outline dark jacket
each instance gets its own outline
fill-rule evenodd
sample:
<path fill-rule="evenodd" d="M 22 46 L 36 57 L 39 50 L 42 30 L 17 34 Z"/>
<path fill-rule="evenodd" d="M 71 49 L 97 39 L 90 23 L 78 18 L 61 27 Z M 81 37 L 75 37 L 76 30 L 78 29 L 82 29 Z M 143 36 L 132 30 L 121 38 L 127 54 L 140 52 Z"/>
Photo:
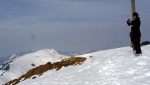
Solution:
<path fill-rule="evenodd" d="M 128 26 L 131 26 L 132 24 L 131 31 L 131 35 L 134 36 L 141 36 L 140 27 L 141 23 L 140 18 L 136 18 L 135 20 L 131 21 L 132 22 L 127 21 Z"/>

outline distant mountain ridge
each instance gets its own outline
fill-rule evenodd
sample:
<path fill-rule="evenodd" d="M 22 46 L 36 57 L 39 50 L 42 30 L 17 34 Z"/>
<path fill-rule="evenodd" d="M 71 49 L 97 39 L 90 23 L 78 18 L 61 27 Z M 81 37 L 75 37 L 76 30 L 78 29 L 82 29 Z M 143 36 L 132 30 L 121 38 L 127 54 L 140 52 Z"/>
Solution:
<path fill-rule="evenodd" d="M 13 54 L 9 56 L 3 57 L 0 58 L 0 71 L 2 69 L 1 66 L 3 64 L 7 62 L 11 61 L 16 58 L 22 56 L 26 54 L 32 53 L 37 51 L 39 50 L 30 50 L 28 51 L 21 52 L 19 53 Z M 72 56 L 81 55 L 94 52 L 98 51 L 96 50 L 88 50 L 90 51 L 78 52 L 71 52 L 63 51 L 59 51 L 57 52 L 63 55 L 70 56 Z"/>
<path fill-rule="evenodd" d="M 4 63 L 6 61 L 7 61 L 12 57 L 17 57 L 22 56 L 26 54 L 28 54 L 36 51 L 34 50 L 28 50 L 30 51 L 26 51 L 14 54 L 4 57 L 0 57 L 0 65 Z"/>
<path fill-rule="evenodd" d="M 42 56 L 38 56 L 42 54 L 43 53 L 41 53 L 39 52 L 43 52 L 45 54 L 47 54 L 54 57 L 50 57 L 52 58 L 59 57 L 59 59 L 55 59 L 50 61 L 53 62 L 58 60 L 60 60 L 65 56 L 63 55 L 68 55 L 64 57 L 68 58 L 66 57 L 71 56 L 73 56 L 80 55 L 88 53 L 94 52 L 94 50 L 90 51 L 82 52 L 68 52 L 58 51 L 58 52 L 53 49 L 45 49 L 41 50 L 37 50 L 39 51 L 31 50 L 19 53 L 14 54 L 10 56 L 0 58 L 0 82 L 5 82 L 9 80 L 11 80 L 18 77 L 19 76 L 32 68 L 37 67 L 35 66 L 39 66 L 37 64 L 32 61 L 33 62 L 29 64 L 31 67 L 27 69 L 26 70 L 26 71 L 18 73 L 20 74 L 16 76 L 15 73 L 11 72 L 8 71 L 10 71 L 15 68 L 13 66 L 17 65 L 15 64 L 14 64 L 18 59 L 23 58 L 23 57 L 31 54 L 31 56 L 31 57 L 35 57 L 38 58 Z M 7 80 L 7 76 L 10 76 L 7 74 L 10 74 L 14 76 L 15 77 L 9 78 Z M 45 60 L 43 64 L 48 62 L 48 60 Z M 40 53 L 40 54 L 36 55 L 37 53 Z M 18 64 L 22 63 L 21 61 L 20 63 L 16 63 Z M 34 56 L 32 54 L 35 54 Z M 27 64 L 26 62 L 25 64 Z M 40 63 L 39 65 L 41 65 Z"/>
<path fill-rule="evenodd" d="M 17 78 L 28 71 L 29 70 L 36 67 L 40 65 L 46 64 L 48 62 L 53 62 L 51 63 L 62 60 L 65 56 L 60 54 L 54 50 L 52 49 L 42 49 L 44 50 L 40 50 L 33 52 L 28 53 L 20 54 L 22 56 L 17 55 L 13 55 L 6 61 L 2 64 L 0 66 L 0 85 L 5 83 L 13 79 Z"/>
<path fill-rule="evenodd" d="M 59 53 L 65 55 L 70 56 L 74 56 L 81 55 L 89 53 L 96 52 L 98 50 L 88 50 L 90 51 L 78 52 L 70 52 L 62 51 L 58 51 Z"/>

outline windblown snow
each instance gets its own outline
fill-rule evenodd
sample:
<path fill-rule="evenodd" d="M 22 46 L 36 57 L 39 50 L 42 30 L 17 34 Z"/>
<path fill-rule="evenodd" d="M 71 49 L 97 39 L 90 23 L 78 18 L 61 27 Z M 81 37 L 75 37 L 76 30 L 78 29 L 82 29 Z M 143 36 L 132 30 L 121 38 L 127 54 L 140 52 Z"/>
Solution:
<path fill-rule="evenodd" d="M 68 68 L 63 67 L 61 70 L 57 71 L 53 70 L 54 71 L 48 71 L 41 76 L 38 77 L 34 79 L 28 79 L 24 81 L 19 83 L 18 85 L 150 85 L 150 46 L 144 46 L 146 47 L 142 47 L 143 53 L 143 55 L 138 57 L 135 57 L 130 47 L 126 47 L 109 50 L 96 52 L 87 54 L 86 55 L 82 55 L 80 56 L 87 57 L 88 58 L 82 65 L 74 66 L 66 67 Z M 88 59 L 89 56 L 94 56 L 91 58 L 89 58 Z M 24 65 L 24 63 L 21 64 Z"/>
<path fill-rule="evenodd" d="M 0 70 L 0 85 L 1 85 L 9 81 L 17 78 L 24 74 L 31 69 L 36 67 L 40 65 L 46 64 L 48 62 L 54 62 L 62 60 L 62 59 L 64 56 L 57 53 L 55 50 L 51 49 L 44 49 L 42 50 L 41 50 L 31 53 L 18 57 L 10 61 L 10 60 L 5 62 L 5 64 L 9 64 L 7 66 L 9 65 L 9 69 L 7 70 Z M 12 59 L 11 57 L 10 59 Z"/>

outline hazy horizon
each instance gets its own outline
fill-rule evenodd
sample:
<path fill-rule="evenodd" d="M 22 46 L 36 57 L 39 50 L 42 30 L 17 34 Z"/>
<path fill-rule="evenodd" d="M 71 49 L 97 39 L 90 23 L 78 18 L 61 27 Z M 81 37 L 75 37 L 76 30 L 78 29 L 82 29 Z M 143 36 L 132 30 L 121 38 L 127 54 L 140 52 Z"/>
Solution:
<path fill-rule="evenodd" d="M 113 1 L 107 0 L 20 0 L 1 0 L 0 3 L 0 44 L 0 57 L 4 57 L 12 54 L 26 51 L 34 49 L 37 50 L 48 48 L 52 48 L 57 51 L 72 52 L 84 52 L 90 50 L 103 50 L 121 47 L 129 46 L 130 42 L 129 36 L 130 28 L 126 24 L 126 20 L 131 17 L 131 0 L 111 0 Z M 136 0 L 136 6 L 137 12 L 139 12 L 142 23 L 141 27 L 142 37 L 142 41 L 149 41 L 150 31 L 149 27 L 150 25 L 149 19 L 150 21 L 150 10 L 148 7 L 150 4 L 150 0 Z"/>

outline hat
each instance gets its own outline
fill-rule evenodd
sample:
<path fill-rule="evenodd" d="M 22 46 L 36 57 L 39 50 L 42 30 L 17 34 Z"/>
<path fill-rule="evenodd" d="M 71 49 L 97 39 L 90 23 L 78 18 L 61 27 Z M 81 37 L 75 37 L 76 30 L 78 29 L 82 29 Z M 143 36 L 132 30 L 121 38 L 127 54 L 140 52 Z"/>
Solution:
<path fill-rule="evenodd" d="M 136 11 L 135 13 L 134 11 L 133 16 L 139 17 L 139 15 Z"/>

